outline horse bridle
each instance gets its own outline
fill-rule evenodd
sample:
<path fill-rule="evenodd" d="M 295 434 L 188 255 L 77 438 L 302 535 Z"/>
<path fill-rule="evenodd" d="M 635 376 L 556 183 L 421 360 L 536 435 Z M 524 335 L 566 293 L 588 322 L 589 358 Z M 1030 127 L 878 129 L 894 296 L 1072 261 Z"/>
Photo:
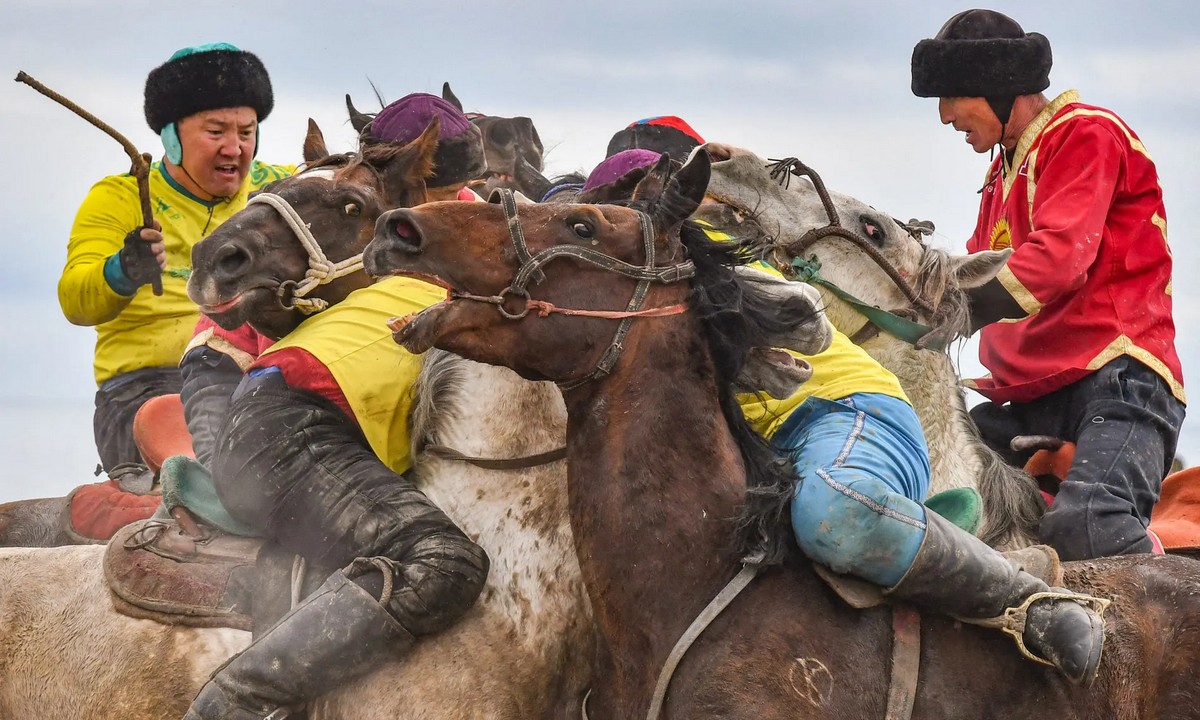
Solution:
<path fill-rule="evenodd" d="M 553 313 L 621 320 L 610 344 L 591 373 L 582 378 L 558 383 L 561 389 L 566 391 L 603 377 L 611 371 L 622 351 L 625 338 L 634 319 L 641 317 L 659 317 L 683 313 L 687 308 L 686 304 L 641 309 L 652 283 L 671 284 L 695 276 L 695 266 L 691 260 L 668 266 L 656 266 L 654 222 L 646 213 L 637 210 L 646 261 L 640 266 L 630 264 L 593 249 L 572 245 L 557 245 L 534 254 L 530 252 L 519 221 L 518 206 L 512 189 L 500 188 L 493 191 L 489 203 L 499 201 L 504 213 L 511 242 L 521 265 L 511 282 L 496 296 L 481 296 L 451 291 L 452 298 L 471 300 L 495 305 L 503 317 L 509 320 L 520 320 L 535 310 L 540 318 Z M 546 279 L 542 267 L 551 261 L 563 257 L 570 257 L 637 280 L 637 285 L 624 311 L 583 310 L 557 307 L 546 301 L 531 299 L 528 290 L 529 283 L 538 284 Z M 519 298 L 524 303 L 519 312 L 510 312 L 504 304 L 511 297 Z"/>
<path fill-rule="evenodd" d="M 858 343 L 864 342 L 882 330 L 920 347 L 939 349 L 944 340 L 934 336 L 931 328 L 916 322 L 912 318 L 918 309 L 932 318 L 935 309 L 918 293 L 901 273 L 870 241 L 843 225 L 831 197 L 820 176 L 811 168 L 794 156 L 777 160 L 772 159 L 767 167 L 771 178 L 787 189 L 791 176 L 807 177 L 812 183 L 821 201 L 829 222 L 826 226 L 810 229 L 786 249 L 795 259 L 775 258 L 784 261 L 776 264 L 791 275 L 825 287 L 867 317 L 868 321 L 851 339 Z M 815 243 L 828 237 L 837 237 L 851 243 L 871 258 L 905 296 L 911 305 L 910 309 L 890 311 L 868 305 L 818 275 L 819 263 L 802 255 Z"/>
<path fill-rule="evenodd" d="M 363 254 L 359 253 L 336 263 L 329 260 L 310 230 L 310 226 L 286 199 L 277 194 L 262 192 L 249 199 L 247 205 L 264 204 L 274 208 L 284 220 L 307 253 L 309 268 L 301 281 L 286 280 L 280 283 L 276 293 L 281 306 L 286 310 L 297 309 L 306 314 L 311 314 L 326 309 L 330 303 L 320 298 L 306 298 L 307 294 L 319 287 L 363 268 Z"/>

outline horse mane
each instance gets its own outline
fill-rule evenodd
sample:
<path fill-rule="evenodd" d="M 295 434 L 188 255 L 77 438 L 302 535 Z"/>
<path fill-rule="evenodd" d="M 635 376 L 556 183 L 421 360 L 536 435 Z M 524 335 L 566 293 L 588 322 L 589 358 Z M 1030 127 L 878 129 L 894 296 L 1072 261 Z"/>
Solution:
<path fill-rule="evenodd" d="M 913 281 L 914 290 L 935 309 L 934 315 L 926 320 L 935 336 L 956 339 L 966 337 L 969 332 L 970 317 L 968 295 L 953 283 L 950 269 L 951 255 L 946 251 L 923 244 L 924 249 L 919 266 Z"/>
<path fill-rule="evenodd" d="M 786 557 L 794 543 L 791 523 L 790 504 L 798 478 L 789 459 L 783 456 L 749 425 L 736 399 L 732 384 L 741 371 L 747 349 L 770 344 L 767 338 L 812 319 L 808 312 L 802 317 L 782 317 L 779 306 L 761 295 L 731 269 L 756 260 L 744 245 L 734 242 L 719 242 L 709 239 L 701 226 L 686 221 L 680 231 L 680 238 L 697 269 L 688 302 L 702 322 L 705 338 L 715 365 L 722 412 L 738 447 L 746 470 L 746 502 L 738 522 L 737 536 L 738 550 L 744 556 L 765 564 L 778 564 Z"/>
<path fill-rule="evenodd" d="M 354 153 L 347 152 L 333 154 L 305 163 L 304 170 L 308 170 L 325 167 L 343 166 L 348 164 L 353 161 L 355 157 Z"/>
<path fill-rule="evenodd" d="M 413 389 L 413 400 L 408 421 L 411 457 L 418 458 L 435 433 L 439 425 L 447 422 L 460 405 L 462 390 L 466 383 L 463 361 L 460 357 L 439 349 L 430 349 L 423 357 L 421 370 L 418 374 Z"/>

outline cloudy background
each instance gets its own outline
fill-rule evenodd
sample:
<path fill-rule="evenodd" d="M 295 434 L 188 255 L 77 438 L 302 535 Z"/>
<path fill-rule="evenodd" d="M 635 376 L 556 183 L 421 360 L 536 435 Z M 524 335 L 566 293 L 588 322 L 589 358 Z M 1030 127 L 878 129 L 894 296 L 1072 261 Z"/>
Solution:
<path fill-rule="evenodd" d="M 24 70 L 115 126 L 144 150 L 162 153 L 140 110 L 146 73 L 181 46 L 225 40 L 260 55 L 272 75 L 277 106 L 262 130 L 261 159 L 296 163 L 308 116 L 317 119 L 334 151 L 353 146 L 341 96 L 350 91 L 360 108 L 374 109 L 371 80 L 389 101 L 414 90 L 437 93 L 448 79 L 468 110 L 533 117 L 546 146 L 549 171 L 591 168 L 601 157 L 611 133 L 633 120 L 662 113 L 684 116 L 704 137 L 750 147 L 765 156 L 798 155 L 824 175 L 827 184 L 901 217 L 928 218 L 937 222 L 936 244 L 959 250 L 973 226 L 979 186 L 988 162 L 937 120 L 936 101 L 916 98 L 908 92 L 911 47 L 968 4 L 935 1 L 640 2 L 326 2 L 263 0 L 248 2 L 85 2 L 81 0 L 1 0 L 0 5 L 0 77 Z M 129 168 L 117 143 L 22 84 L 4 82 L 0 95 L 0 333 L 0 500 L 62 494 L 91 478 L 96 459 L 91 432 L 93 329 L 69 326 L 58 308 L 56 289 L 73 214 L 94 180 Z M 1200 374 L 1200 334 L 1194 330 L 1200 293 L 1191 282 L 1200 266 L 1193 231 L 1200 218 L 1193 199 L 1200 185 L 1197 119 L 1200 115 L 1200 49 L 1195 32 L 1200 6 L 1184 1 L 1058 0 L 993 4 L 1051 40 L 1055 58 L 1049 96 L 1076 87 L 1085 101 L 1111 108 L 1128 121 L 1156 159 L 1164 188 L 1176 265 L 1175 300 L 1180 353 L 1188 380 Z M 1200 462 L 1200 419 L 1186 423 L 1180 451 L 1188 462 Z M 973 345 L 958 350 L 964 373 L 978 372 Z"/>

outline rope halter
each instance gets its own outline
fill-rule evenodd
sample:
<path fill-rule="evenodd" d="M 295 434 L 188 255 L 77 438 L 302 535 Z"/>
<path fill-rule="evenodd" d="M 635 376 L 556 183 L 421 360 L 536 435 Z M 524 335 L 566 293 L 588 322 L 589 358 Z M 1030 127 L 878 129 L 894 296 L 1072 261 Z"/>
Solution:
<path fill-rule="evenodd" d="M 275 209 L 287 224 L 308 254 L 309 268 L 301 281 L 283 281 L 276 292 L 284 309 L 297 309 L 306 314 L 312 314 L 326 309 L 330 304 L 321 298 L 307 298 L 306 295 L 318 287 L 363 269 L 363 255 L 359 253 L 336 263 L 329 260 L 312 233 L 310 227 L 288 201 L 278 194 L 262 192 L 249 199 L 247 205 L 265 204 Z M 290 289 L 290 298 L 285 297 Z"/>

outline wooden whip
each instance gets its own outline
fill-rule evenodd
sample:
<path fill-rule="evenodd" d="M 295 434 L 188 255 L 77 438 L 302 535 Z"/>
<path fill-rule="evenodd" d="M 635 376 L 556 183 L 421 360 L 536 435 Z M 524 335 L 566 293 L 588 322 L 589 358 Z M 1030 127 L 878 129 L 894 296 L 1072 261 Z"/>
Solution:
<path fill-rule="evenodd" d="M 25 84 L 70 110 L 107 134 L 120 144 L 132 161 L 131 173 L 137 179 L 144 226 L 152 228 L 154 223 L 150 198 L 149 175 L 152 156 L 148 153 L 140 153 L 131 141 L 104 122 L 72 101 L 47 87 L 23 71 L 19 71 L 15 80 Z M 154 294 L 159 296 L 163 293 L 161 276 L 155 276 L 151 283 Z"/>

